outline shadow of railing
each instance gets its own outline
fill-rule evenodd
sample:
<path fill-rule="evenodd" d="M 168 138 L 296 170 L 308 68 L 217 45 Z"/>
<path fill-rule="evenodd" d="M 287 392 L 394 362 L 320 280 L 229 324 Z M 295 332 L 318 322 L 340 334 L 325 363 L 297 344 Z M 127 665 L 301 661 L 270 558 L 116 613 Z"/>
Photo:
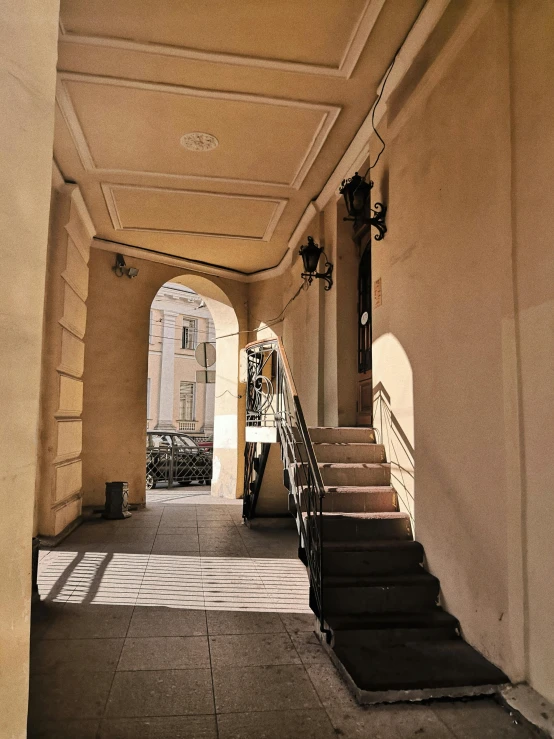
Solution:
<path fill-rule="evenodd" d="M 374 426 L 378 434 L 380 443 L 384 444 L 388 460 L 391 465 L 391 481 L 398 495 L 402 510 L 407 511 L 414 525 L 414 493 L 415 471 L 415 450 L 391 408 L 391 399 L 389 394 L 382 383 L 378 383 L 373 389 L 373 410 Z"/>

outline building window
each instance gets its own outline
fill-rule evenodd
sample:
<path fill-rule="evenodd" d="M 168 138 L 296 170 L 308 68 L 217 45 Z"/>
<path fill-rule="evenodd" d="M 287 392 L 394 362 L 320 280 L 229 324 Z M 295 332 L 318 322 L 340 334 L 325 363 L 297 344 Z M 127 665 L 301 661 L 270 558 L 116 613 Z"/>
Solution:
<path fill-rule="evenodd" d="M 180 420 L 187 421 L 195 421 L 195 383 L 192 382 L 180 381 Z"/>
<path fill-rule="evenodd" d="M 197 321 L 194 319 L 189 319 L 183 318 L 182 339 L 182 348 L 185 349 L 194 350 L 197 345 Z"/>

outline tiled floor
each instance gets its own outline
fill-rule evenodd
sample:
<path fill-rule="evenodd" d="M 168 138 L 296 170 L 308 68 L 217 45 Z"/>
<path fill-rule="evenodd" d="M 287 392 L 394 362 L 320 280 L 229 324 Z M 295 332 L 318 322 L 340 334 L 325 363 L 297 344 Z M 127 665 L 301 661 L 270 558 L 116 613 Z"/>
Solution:
<path fill-rule="evenodd" d="M 95 521 L 81 525 L 57 550 L 41 553 L 40 572 L 41 605 L 35 614 L 32 637 L 29 737 L 49 739 L 332 739 L 525 739 L 531 735 L 492 700 L 362 708 L 355 703 L 312 632 L 314 622 L 307 605 L 307 578 L 297 556 L 294 530 L 250 530 L 241 525 L 241 504 L 212 499 L 204 489 L 183 490 L 150 493 L 147 509 L 122 522 Z"/>

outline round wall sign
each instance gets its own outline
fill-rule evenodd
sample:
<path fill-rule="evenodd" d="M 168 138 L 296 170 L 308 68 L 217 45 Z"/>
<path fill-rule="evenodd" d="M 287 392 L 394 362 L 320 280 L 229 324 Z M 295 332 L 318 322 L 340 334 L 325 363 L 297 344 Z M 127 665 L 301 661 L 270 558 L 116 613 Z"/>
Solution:
<path fill-rule="evenodd" d="M 369 315 L 367 311 L 364 311 L 361 316 L 360 321 L 362 326 L 364 326 L 368 323 L 369 317 Z"/>
<path fill-rule="evenodd" d="M 207 342 L 202 342 L 197 345 L 195 352 L 195 356 L 196 360 L 202 367 L 206 368 L 212 366 L 216 360 L 216 350 L 214 344 Z"/>

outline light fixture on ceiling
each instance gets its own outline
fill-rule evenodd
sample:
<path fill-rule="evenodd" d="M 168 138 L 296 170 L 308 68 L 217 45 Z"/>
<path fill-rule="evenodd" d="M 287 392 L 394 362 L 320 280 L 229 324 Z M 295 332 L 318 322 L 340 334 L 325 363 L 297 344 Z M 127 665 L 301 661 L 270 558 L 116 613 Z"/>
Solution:
<path fill-rule="evenodd" d="M 116 260 L 115 264 L 112 268 L 116 276 L 120 277 L 124 275 L 132 279 L 137 276 L 139 272 L 138 268 L 131 267 L 127 267 L 123 255 L 119 254 L 116 254 Z"/>
<path fill-rule="evenodd" d="M 215 149 L 219 144 L 218 139 L 212 134 L 204 132 L 191 132 L 183 135 L 180 140 L 181 146 L 182 146 L 189 151 L 200 152 L 206 152 Z"/>
<path fill-rule="evenodd" d="M 333 284 L 332 276 L 333 270 L 333 264 L 329 263 L 322 247 L 315 243 L 313 237 L 308 236 L 308 243 L 300 248 L 299 254 L 301 255 L 303 261 L 304 271 L 301 275 L 310 285 L 314 278 L 321 278 L 327 283 L 324 288 L 328 292 Z M 324 273 L 318 273 L 317 269 L 322 252 L 326 258 L 325 265 L 327 269 Z"/>

